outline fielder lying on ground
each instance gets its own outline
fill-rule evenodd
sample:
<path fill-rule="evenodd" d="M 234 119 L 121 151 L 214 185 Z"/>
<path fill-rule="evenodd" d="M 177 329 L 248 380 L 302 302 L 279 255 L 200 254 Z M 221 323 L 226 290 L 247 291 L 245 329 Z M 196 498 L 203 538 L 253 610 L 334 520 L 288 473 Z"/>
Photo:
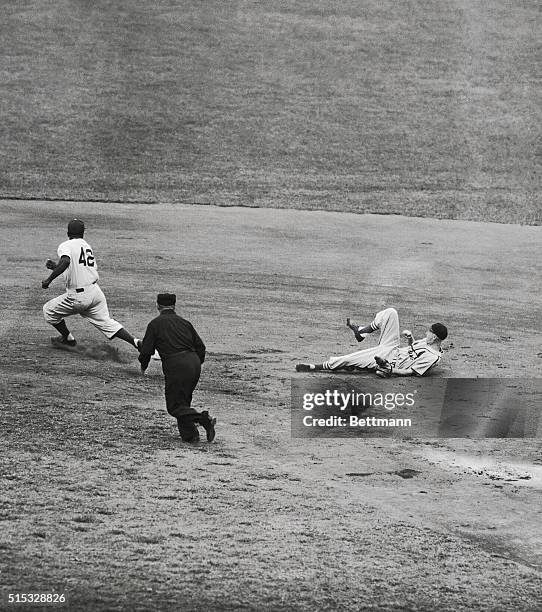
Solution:
<path fill-rule="evenodd" d="M 320 364 L 296 364 L 296 371 L 336 370 L 345 369 L 374 370 L 379 377 L 388 377 L 392 375 L 405 376 L 415 375 L 422 376 L 426 374 L 440 362 L 442 354 L 441 344 L 448 334 L 446 326 L 441 323 L 435 323 L 430 326 L 425 338 L 415 341 L 409 331 L 405 330 L 403 334 L 407 339 L 408 347 L 400 347 L 400 333 L 398 313 L 394 308 L 388 308 L 377 313 L 374 319 L 369 325 L 362 327 L 356 325 L 347 320 L 347 325 L 353 332 L 359 343 L 369 334 L 379 330 L 380 334 L 378 345 L 346 355 L 334 357 Z"/>

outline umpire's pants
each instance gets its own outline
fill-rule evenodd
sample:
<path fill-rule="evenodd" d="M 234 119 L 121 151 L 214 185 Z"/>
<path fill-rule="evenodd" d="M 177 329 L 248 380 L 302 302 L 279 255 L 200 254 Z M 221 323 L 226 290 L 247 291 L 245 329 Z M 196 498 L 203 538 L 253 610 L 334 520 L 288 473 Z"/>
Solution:
<path fill-rule="evenodd" d="M 180 434 L 184 441 L 190 441 L 199 435 L 196 425 L 200 413 L 191 407 L 193 392 L 199 380 L 201 372 L 201 363 L 197 354 L 192 351 L 184 351 L 168 356 L 162 360 L 162 367 L 165 379 L 165 395 L 167 411 L 178 420 Z"/>

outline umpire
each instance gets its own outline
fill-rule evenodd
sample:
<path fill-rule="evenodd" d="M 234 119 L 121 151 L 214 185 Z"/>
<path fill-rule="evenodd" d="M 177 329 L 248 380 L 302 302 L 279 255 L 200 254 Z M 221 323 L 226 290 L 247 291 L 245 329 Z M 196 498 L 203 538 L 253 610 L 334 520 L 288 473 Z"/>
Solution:
<path fill-rule="evenodd" d="M 177 419 L 180 436 L 184 442 L 198 442 L 200 438 L 197 425 L 201 425 L 205 430 L 209 443 L 214 439 L 216 419 L 210 417 L 208 411 L 198 412 L 191 407 L 192 395 L 200 377 L 201 365 L 205 359 L 205 345 L 191 323 L 175 313 L 176 294 L 162 293 L 157 295 L 157 307 L 160 314 L 148 324 L 145 335 L 141 343 L 139 359 L 143 373 L 156 349 L 160 355 L 165 381 L 165 393 L 167 412 Z"/>

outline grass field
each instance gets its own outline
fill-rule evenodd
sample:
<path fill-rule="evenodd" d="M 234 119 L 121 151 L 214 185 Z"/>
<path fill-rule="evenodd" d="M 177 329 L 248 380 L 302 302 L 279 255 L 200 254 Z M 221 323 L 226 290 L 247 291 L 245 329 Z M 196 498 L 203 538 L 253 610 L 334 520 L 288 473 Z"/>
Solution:
<path fill-rule="evenodd" d="M 538 43 L 540 20 L 538 2 L 497 0 L 333 2 L 297 1 L 172 2 L 43 0 L 6 2 L 0 15 L 3 107 L 0 129 L 3 157 L 0 173 L 0 196 L 77 200 L 185 202 L 381 213 L 531 224 L 541 223 L 540 180 L 540 81 Z"/>

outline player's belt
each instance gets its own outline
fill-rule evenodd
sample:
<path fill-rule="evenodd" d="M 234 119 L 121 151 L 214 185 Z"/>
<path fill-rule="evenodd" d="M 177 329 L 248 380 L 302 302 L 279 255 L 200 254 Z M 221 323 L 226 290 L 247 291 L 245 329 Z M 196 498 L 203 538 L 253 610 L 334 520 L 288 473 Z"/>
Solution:
<path fill-rule="evenodd" d="M 75 291 L 78 293 L 84 292 L 85 290 L 85 288 L 77 288 Z M 94 281 L 94 282 L 87 286 L 87 288 L 91 286 L 92 285 L 96 284 L 97 281 Z"/>

